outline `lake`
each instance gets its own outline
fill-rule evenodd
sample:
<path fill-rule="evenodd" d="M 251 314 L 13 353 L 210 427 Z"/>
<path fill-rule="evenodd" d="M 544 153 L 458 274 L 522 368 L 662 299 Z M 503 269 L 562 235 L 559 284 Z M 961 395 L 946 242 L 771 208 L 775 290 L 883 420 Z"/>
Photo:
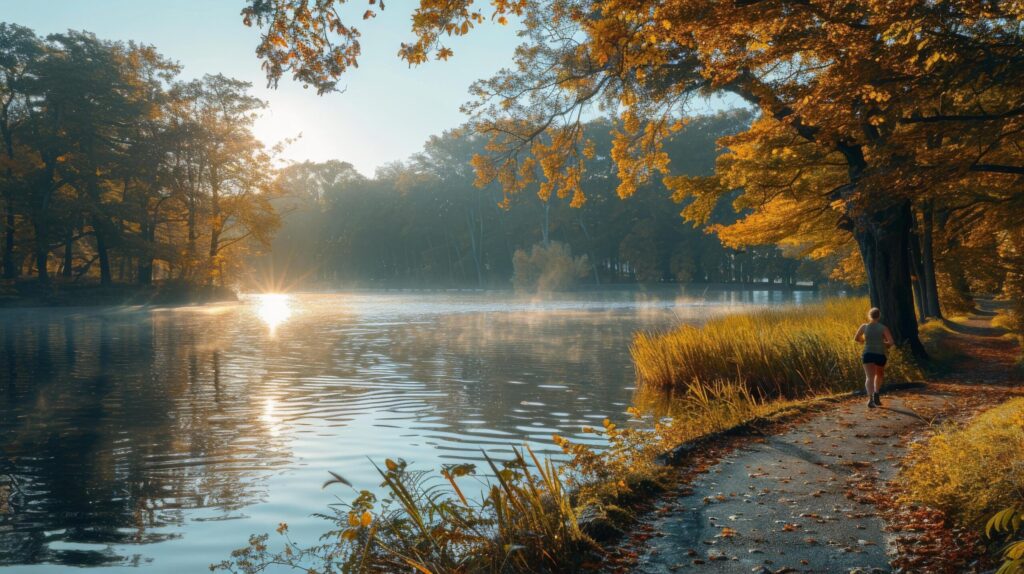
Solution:
<path fill-rule="evenodd" d="M 102 571 L 140 565 L 147 572 L 200 572 L 246 543 L 249 534 L 272 531 L 280 521 L 288 522 L 295 539 L 313 541 L 327 523 L 310 515 L 352 491 L 319 488 L 332 469 L 360 488 L 375 488 L 379 481 L 371 461 L 403 457 L 415 468 L 435 468 L 445 463 L 482 460 L 482 449 L 498 457 L 527 442 L 540 452 L 555 454 L 551 433 L 593 442 L 580 427 L 624 418 L 634 389 L 628 347 L 635 330 L 660 330 L 746 307 L 809 300 L 817 296 L 806 292 L 720 291 L 691 288 L 687 290 L 594 292 L 538 297 L 476 292 L 370 292 L 247 296 L 240 303 L 181 308 L 10 309 L 0 311 L 0 567 L 3 572 L 57 572 L 87 565 Z"/>

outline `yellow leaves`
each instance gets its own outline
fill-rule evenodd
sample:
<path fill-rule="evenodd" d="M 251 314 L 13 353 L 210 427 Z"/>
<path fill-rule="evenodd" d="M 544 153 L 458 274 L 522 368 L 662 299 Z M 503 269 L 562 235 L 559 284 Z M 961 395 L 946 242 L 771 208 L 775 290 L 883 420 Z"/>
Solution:
<path fill-rule="evenodd" d="M 882 104 L 890 100 L 891 96 L 888 92 L 870 85 L 865 85 L 860 89 L 861 96 L 864 101 Z"/>
<path fill-rule="evenodd" d="M 593 159 L 595 155 L 595 142 L 591 139 L 586 139 L 584 147 L 582 151 L 583 156 L 587 159 Z"/>
<path fill-rule="evenodd" d="M 446 47 L 442 47 L 436 52 L 436 58 L 439 60 L 446 61 L 455 53 L 450 48 Z"/>
<path fill-rule="evenodd" d="M 952 53 L 947 53 L 940 50 L 935 50 L 924 62 L 925 71 L 931 71 L 939 62 L 952 62 L 956 60 L 956 55 Z"/>
<path fill-rule="evenodd" d="M 370 526 L 373 520 L 373 517 L 369 510 L 366 510 L 361 513 L 354 511 L 348 513 L 347 518 L 347 525 L 352 528 L 366 528 Z"/>

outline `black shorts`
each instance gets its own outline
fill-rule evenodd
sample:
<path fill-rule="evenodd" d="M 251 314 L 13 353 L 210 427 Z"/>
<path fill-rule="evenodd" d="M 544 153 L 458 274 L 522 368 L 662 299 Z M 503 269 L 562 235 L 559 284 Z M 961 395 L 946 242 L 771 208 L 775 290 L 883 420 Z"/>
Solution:
<path fill-rule="evenodd" d="M 864 364 L 874 364 L 878 366 L 884 367 L 887 361 L 887 357 L 883 354 L 865 352 L 862 356 L 862 360 Z"/>

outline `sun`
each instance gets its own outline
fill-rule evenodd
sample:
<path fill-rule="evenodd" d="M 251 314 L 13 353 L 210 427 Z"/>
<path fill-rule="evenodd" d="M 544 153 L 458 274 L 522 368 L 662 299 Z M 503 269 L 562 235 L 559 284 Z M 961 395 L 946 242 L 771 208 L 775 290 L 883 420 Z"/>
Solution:
<path fill-rule="evenodd" d="M 255 310 L 256 316 L 266 325 L 271 336 L 275 336 L 277 327 L 287 321 L 291 316 L 293 312 L 291 306 L 291 296 L 286 294 L 270 293 L 255 296 L 256 305 Z"/>

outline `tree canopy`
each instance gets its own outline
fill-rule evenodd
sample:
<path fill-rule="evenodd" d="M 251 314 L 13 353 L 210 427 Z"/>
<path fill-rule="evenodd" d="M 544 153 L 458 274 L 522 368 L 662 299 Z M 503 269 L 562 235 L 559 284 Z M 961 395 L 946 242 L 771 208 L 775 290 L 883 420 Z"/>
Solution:
<path fill-rule="evenodd" d="M 101 40 L 89 33 L 73 31 L 41 38 L 25 27 L 0 22 L 0 130 L 4 143 L 0 184 L 3 202 L 3 275 L 8 280 L 30 271 L 45 285 L 54 272 L 70 280 L 96 272 L 104 285 L 116 279 L 148 284 L 155 276 L 208 283 L 223 282 L 223 274 L 237 266 L 245 252 L 267 246 L 279 219 L 268 200 L 275 194 L 271 153 L 252 135 L 252 124 L 263 103 L 249 94 L 250 84 L 214 74 L 189 82 L 179 80 L 180 66 L 166 59 L 150 46 Z"/>
<path fill-rule="evenodd" d="M 661 178 L 680 200 L 692 198 L 685 215 L 702 223 L 718 202 L 729 197 L 746 215 L 735 224 L 715 228 L 733 245 L 778 242 L 810 251 L 855 249 L 874 304 L 880 306 L 897 339 L 921 353 L 913 302 L 916 290 L 919 314 L 938 315 L 938 283 L 952 285 L 954 292 L 1019 282 L 1020 213 L 1024 199 L 1021 130 L 1024 119 L 1024 49 L 1020 25 L 1024 10 L 1020 4 L 952 0 L 935 2 L 860 0 L 666 0 L 662 2 L 570 0 L 494 2 L 487 9 L 472 0 L 446 1 L 420 0 L 411 15 L 412 42 L 402 45 L 398 55 L 412 64 L 453 55 L 445 39 L 466 34 L 484 21 L 519 16 L 525 40 L 508 68 L 474 86 L 474 99 L 465 106 L 476 130 L 490 137 L 488 151 L 474 161 L 480 184 L 498 181 L 507 194 L 538 184 L 541 197 L 559 196 L 580 207 L 588 199 L 580 184 L 594 151 L 583 125 L 594 111 L 619 118 L 612 128 L 619 196 L 627 197 L 653 178 Z M 274 45 L 278 59 L 268 59 L 267 72 L 273 82 L 287 71 L 327 92 L 346 69 L 328 64 L 340 57 L 337 47 L 325 49 L 336 36 L 349 42 L 348 65 L 358 64 L 358 32 L 341 24 L 340 1 L 251 0 L 244 11 L 249 21 L 266 26 L 261 50 Z M 675 173 L 663 145 L 683 126 L 694 98 L 731 94 L 753 105 L 759 114 L 748 130 L 722 141 L 728 147 L 713 176 L 695 177 Z M 995 278 L 957 268 L 955 251 L 986 244 Z M 950 227 L 965 219 L 974 222 L 969 233 Z M 371 0 L 365 18 L 383 7 Z M 936 250 L 944 269 L 935 273 Z M 334 24 L 322 25 L 326 13 Z"/>

